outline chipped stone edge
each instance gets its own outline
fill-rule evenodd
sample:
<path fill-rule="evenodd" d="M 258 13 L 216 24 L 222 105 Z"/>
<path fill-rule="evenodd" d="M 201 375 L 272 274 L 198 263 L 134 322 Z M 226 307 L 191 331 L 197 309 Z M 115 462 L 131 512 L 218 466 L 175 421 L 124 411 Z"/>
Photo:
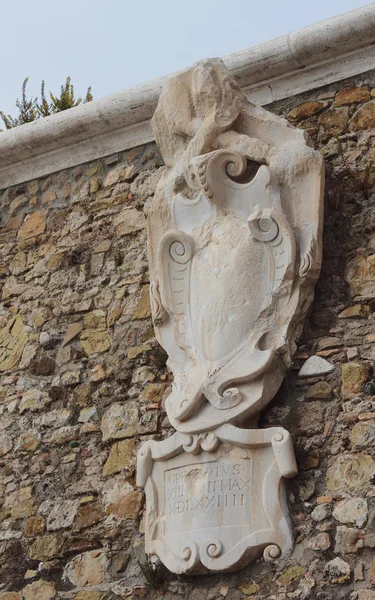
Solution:
<path fill-rule="evenodd" d="M 150 124 L 166 76 L 51 116 L 0 134 L 0 189 L 43 176 L 149 142 L 154 140 Z M 246 93 L 250 101 L 263 105 L 368 71 L 375 68 L 375 2 L 366 6 L 224 57 L 225 64 Z"/>

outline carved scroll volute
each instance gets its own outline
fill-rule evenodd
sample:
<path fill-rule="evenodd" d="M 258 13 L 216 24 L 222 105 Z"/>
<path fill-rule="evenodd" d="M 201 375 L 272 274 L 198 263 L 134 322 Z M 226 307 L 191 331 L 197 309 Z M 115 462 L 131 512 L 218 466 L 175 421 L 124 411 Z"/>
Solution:
<path fill-rule="evenodd" d="M 303 132 L 289 125 L 286 121 L 250 104 L 230 77 L 221 60 L 203 62 L 170 81 L 162 93 L 153 123 L 156 138 L 168 166 L 158 186 L 150 213 L 148 225 L 152 307 L 156 336 L 169 355 L 169 365 L 174 375 L 173 390 L 166 404 L 169 418 L 176 429 L 186 432 L 205 431 L 226 422 L 241 423 L 242 419 L 256 416 L 261 408 L 270 401 L 277 390 L 289 365 L 305 314 L 313 296 L 313 285 L 318 275 L 321 257 L 322 160 L 314 150 L 307 146 Z M 280 355 L 286 363 L 280 368 Z"/>

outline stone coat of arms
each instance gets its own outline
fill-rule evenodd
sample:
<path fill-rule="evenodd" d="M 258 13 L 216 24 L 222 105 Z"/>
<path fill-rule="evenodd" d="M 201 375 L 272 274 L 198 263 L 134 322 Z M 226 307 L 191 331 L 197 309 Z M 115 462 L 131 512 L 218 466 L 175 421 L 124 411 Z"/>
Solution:
<path fill-rule="evenodd" d="M 166 165 L 148 214 L 148 242 L 153 320 L 157 339 L 169 355 L 168 364 L 174 375 L 173 388 L 165 407 L 176 434 L 162 442 L 146 442 L 138 454 L 138 483 L 146 489 L 147 512 L 146 551 L 161 560 L 173 573 L 236 570 L 263 552 L 267 561 L 287 553 L 293 546 L 282 480 L 297 473 L 290 433 L 281 428 L 257 429 L 258 413 L 273 399 L 290 365 L 320 269 L 323 184 L 323 160 L 308 144 L 305 133 L 281 118 L 251 104 L 219 59 L 203 61 L 167 81 L 153 119 L 154 133 Z"/>

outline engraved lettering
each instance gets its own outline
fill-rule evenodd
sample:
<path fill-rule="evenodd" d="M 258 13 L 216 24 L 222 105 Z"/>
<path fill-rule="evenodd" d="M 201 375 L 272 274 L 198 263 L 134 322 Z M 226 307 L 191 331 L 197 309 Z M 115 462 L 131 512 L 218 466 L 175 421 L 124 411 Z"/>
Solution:
<path fill-rule="evenodd" d="M 216 514 L 222 511 L 229 511 L 235 506 L 239 524 L 250 521 L 251 497 L 251 484 L 250 459 L 241 459 L 235 463 L 229 462 L 218 462 L 204 463 L 177 468 L 165 473 L 165 491 L 166 515 L 173 517 L 173 521 L 166 519 L 166 531 L 172 533 L 176 526 L 176 519 L 178 519 L 178 526 L 184 530 L 198 528 L 206 525 L 207 519 L 214 520 Z M 188 519 L 184 518 L 185 513 L 191 515 Z"/>

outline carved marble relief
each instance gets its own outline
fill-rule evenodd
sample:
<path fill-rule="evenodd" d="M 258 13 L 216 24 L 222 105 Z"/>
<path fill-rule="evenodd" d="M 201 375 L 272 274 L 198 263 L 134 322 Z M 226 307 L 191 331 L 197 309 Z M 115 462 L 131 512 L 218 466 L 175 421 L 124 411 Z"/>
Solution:
<path fill-rule="evenodd" d="M 152 556 L 158 556 L 170 571 L 177 573 L 231 570 L 239 569 L 262 552 L 266 561 L 270 561 L 290 551 L 294 545 L 285 508 L 284 489 L 281 482 L 281 477 L 292 477 L 297 473 L 290 434 L 281 427 L 264 430 L 246 430 L 227 424 L 204 434 L 187 435 L 178 432 L 163 442 L 148 441 L 142 447 L 139 454 L 137 479 L 138 485 L 145 487 L 147 500 L 146 515 L 146 552 Z"/>
<path fill-rule="evenodd" d="M 306 134 L 277 116 L 250 104 L 219 58 L 201 62 L 167 81 L 153 119 L 154 133 L 166 165 L 148 214 L 148 242 L 153 320 L 157 339 L 169 354 L 168 364 L 174 375 L 173 390 L 166 403 L 168 416 L 177 433 L 165 442 L 147 444 L 140 450 L 138 471 L 139 483 L 146 486 L 148 525 L 146 537 L 147 552 L 157 555 L 173 572 L 237 569 L 265 549 L 267 558 L 288 552 L 292 545 L 280 483 L 282 477 L 291 476 L 297 471 L 288 432 L 255 429 L 260 410 L 272 400 L 288 370 L 320 270 L 323 181 L 323 158 L 307 144 Z M 186 474 L 186 464 L 195 473 L 204 473 L 206 464 L 233 464 L 239 454 L 248 475 L 249 495 L 227 497 L 228 502 L 244 502 L 238 506 L 241 523 L 235 525 L 221 504 L 213 510 L 208 528 L 192 507 L 212 480 L 186 475 L 184 488 L 189 506 L 180 517 L 169 508 L 167 474 L 177 469 Z M 276 451 L 278 435 L 283 441 L 283 460 Z M 219 493 L 212 502 L 224 502 Z M 208 439 L 215 440 L 216 447 L 211 449 Z M 180 545 L 189 538 L 187 551 Z M 237 429 L 236 425 L 253 429 Z M 207 539 L 218 540 L 209 545 Z M 172 529 L 166 524 L 176 522 Z"/>

